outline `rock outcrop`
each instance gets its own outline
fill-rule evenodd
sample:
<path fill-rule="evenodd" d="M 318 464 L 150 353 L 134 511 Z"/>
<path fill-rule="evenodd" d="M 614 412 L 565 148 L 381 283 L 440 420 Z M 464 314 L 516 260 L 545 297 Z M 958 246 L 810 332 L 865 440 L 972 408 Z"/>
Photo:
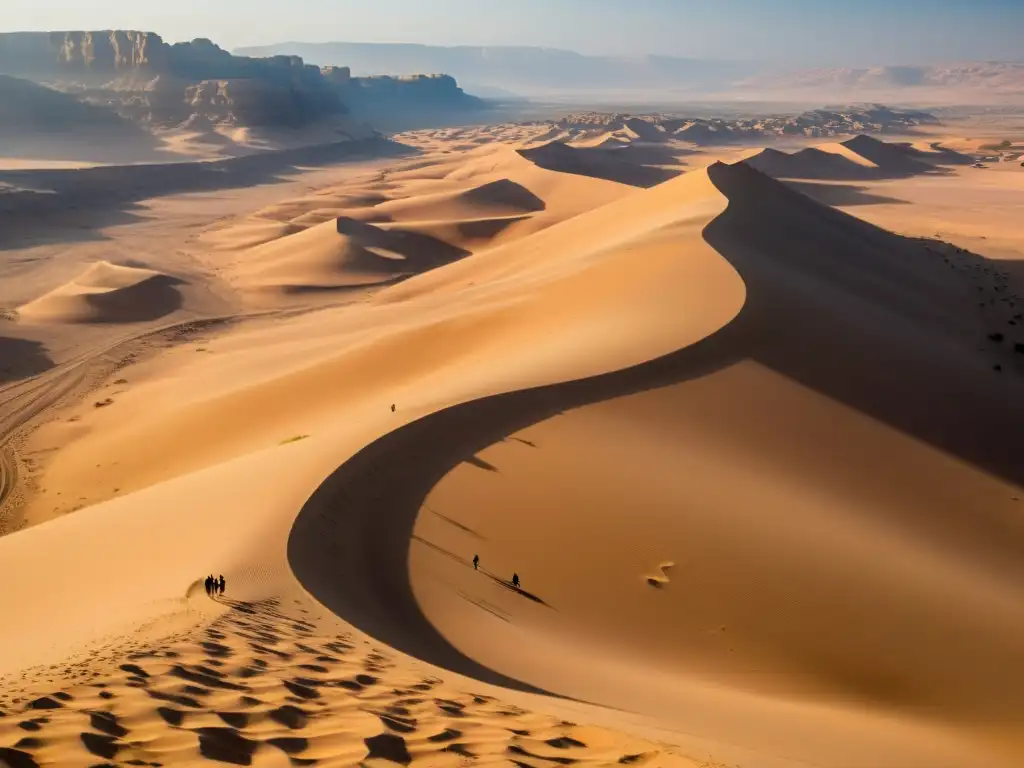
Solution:
<path fill-rule="evenodd" d="M 481 107 L 482 102 L 464 93 L 453 78 L 444 75 L 354 78 L 347 66 L 309 66 L 298 56 L 279 55 L 260 59 L 233 55 L 206 38 L 170 45 L 154 32 L 109 30 L 64 32 L 0 34 L 0 73 L 40 81 L 138 122 L 169 126 L 198 121 L 219 124 L 297 127 L 349 111 L 346 104 L 365 115 L 398 110 L 441 111 Z"/>
<path fill-rule="evenodd" d="M 119 30 L 0 34 L 0 71 L 52 84 L 88 102 L 106 107 L 133 120 L 161 125 L 176 125 L 196 117 L 214 122 L 258 126 L 285 126 L 296 127 L 346 111 L 337 85 L 298 57 L 278 56 L 262 59 L 234 56 L 205 38 L 185 43 L 168 44 L 156 33 Z"/>

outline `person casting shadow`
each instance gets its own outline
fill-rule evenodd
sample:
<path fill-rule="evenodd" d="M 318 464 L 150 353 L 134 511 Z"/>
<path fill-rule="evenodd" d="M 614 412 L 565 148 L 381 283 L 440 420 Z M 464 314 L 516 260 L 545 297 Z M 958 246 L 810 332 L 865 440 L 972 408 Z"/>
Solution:
<path fill-rule="evenodd" d="M 520 586 L 520 580 L 518 574 L 514 572 L 512 579 L 512 584 L 517 590 Z"/>

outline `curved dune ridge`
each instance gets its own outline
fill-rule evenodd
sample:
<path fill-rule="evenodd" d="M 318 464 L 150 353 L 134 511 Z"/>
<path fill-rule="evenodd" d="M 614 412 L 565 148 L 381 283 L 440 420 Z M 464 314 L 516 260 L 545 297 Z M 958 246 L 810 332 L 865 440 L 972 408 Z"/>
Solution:
<path fill-rule="evenodd" d="M 160 318 L 180 308 L 183 302 L 180 290 L 183 281 L 175 277 L 145 268 L 116 265 L 106 261 L 98 261 L 90 266 L 77 278 L 18 308 L 18 320 L 28 323 L 117 323 L 138 322 Z"/>
<path fill-rule="evenodd" d="M 31 574 L 32 590 L 0 590 L 0 616 L 19 631 L 0 636 L 0 762 L 48 764 L 228 762 L 238 764 L 569 764 L 779 768 L 893 766 L 1016 768 L 1024 757 L 1024 621 L 1019 436 L 1024 433 L 1024 405 L 1015 371 L 997 375 L 978 348 L 989 331 L 975 291 L 934 243 L 904 238 L 814 201 L 747 163 L 714 164 L 645 189 L 601 177 L 610 148 L 573 148 L 571 172 L 548 167 L 564 150 L 538 146 L 543 163 L 505 147 L 407 163 L 372 180 L 317 192 L 258 213 L 263 220 L 300 230 L 239 251 L 224 273 L 239 285 L 271 295 L 378 284 L 362 301 L 258 319 L 180 350 L 132 367 L 65 418 L 46 427 L 51 440 L 67 439 L 42 474 L 37 509 L 56 518 L 0 539 L 0 560 L 11 573 Z M 214 601 L 203 594 L 202 575 L 224 573 L 228 594 Z M 857 145 L 859 161 L 860 168 L 883 167 L 888 153 Z M 61 517 L 52 511 L 68 496 L 91 506 Z M 254 217 L 218 229 L 225 244 Z"/>

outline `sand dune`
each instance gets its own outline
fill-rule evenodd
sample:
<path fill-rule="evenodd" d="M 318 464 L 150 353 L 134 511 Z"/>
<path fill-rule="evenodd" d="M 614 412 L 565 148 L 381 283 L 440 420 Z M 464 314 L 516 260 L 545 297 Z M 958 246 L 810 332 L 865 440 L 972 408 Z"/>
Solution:
<path fill-rule="evenodd" d="M 570 173 L 594 177 L 638 187 L 651 187 L 678 175 L 678 171 L 645 165 L 634 158 L 624 161 L 625 157 L 605 149 L 575 147 L 559 142 L 552 142 L 541 146 L 519 150 L 521 155 L 542 168 L 563 173 Z"/>
<path fill-rule="evenodd" d="M 904 151 L 917 159 L 940 164 L 957 165 L 969 165 L 975 162 L 974 158 L 968 155 L 943 146 L 941 142 L 931 141 L 919 141 L 907 143 L 898 143 L 891 145 Z"/>
<path fill-rule="evenodd" d="M 769 147 L 749 155 L 745 160 L 746 164 L 776 178 L 839 180 L 865 180 L 890 178 L 934 172 L 936 165 L 961 163 L 956 154 L 946 154 L 938 150 L 928 153 L 896 145 L 890 145 L 868 136 L 859 136 L 840 143 L 827 143 L 787 153 Z"/>
<path fill-rule="evenodd" d="M 299 292 L 385 283 L 400 277 L 435 268 L 467 255 L 467 251 L 427 235 L 395 229 L 385 229 L 349 218 L 341 217 L 256 247 L 244 253 L 231 274 L 238 283 L 248 288 L 289 292 Z"/>
<path fill-rule="evenodd" d="M 878 177 L 879 173 L 877 168 L 851 159 L 844 154 L 817 148 L 806 148 L 790 154 L 771 148 L 766 148 L 744 160 L 747 165 L 776 178 L 822 179 L 841 180 L 869 179 Z"/>
<path fill-rule="evenodd" d="M 0 558 L 11 573 L 32 575 L 32 590 L 0 590 L 0 616 L 19 632 L 1 634 L 0 761 L 43 765 L 114 761 L 356 764 L 626 764 L 763 768 L 902 766 L 1011 768 L 1020 764 L 1024 681 L 1019 440 L 1024 420 L 1014 329 L 994 342 L 987 300 L 1012 293 L 1002 275 L 987 289 L 965 278 L 949 247 L 896 235 L 809 199 L 751 165 L 765 162 L 902 175 L 907 149 L 856 141 L 791 155 L 751 151 L 752 162 L 716 163 L 645 188 L 600 177 L 605 163 L 633 172 L 673 146 L 536 146 L 517 133 L 512 145 L 445 152 L 445 142 L 473 145 L 472 128 L 422 138 L 421 158 L 334 185 L 307 189 L 251 215 L 225 219 L 192 241 L 193 256 L 244 296 L 259 292 L 268 308 L 178 339 L 171 328 L 147 358 L 102 351 L 119 373 L 22 440 L 24 457 L 45 462 L 25 512 L 33 526 L 0 539 Z M 158 273 L 106 264 L 85 282 L 114 292 Z M 367 288 L 356 301 L 299 305 L 310 290 Z M 200 581 L 208 571 L 227 576 L 227 598 L 208 599 Z M 919 175 L 930 184 L 958 183 L 953 173 Z"/>
<path fill-rule="evenodd" d="M 121 266 L 100 260 L 91 266 L 77 278 L 18 308 L 18 320 L 28 323 L 121 323 L 151 320 L 170 314 L 182 306 L 182 298 L 179 287 L 183 282 L 177 278 L 152 270 L 136 267 Z"/>

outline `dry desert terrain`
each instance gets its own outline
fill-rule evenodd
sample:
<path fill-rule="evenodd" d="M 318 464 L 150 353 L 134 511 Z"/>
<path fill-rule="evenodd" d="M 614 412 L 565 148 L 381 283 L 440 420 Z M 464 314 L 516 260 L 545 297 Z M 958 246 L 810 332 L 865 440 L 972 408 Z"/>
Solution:
<path fill-rule="evenodd" d="M 0 765 L 488 766 L 627 765 L 732 768 L 1010 768 L 1024 764 L 1024 297 L 1024 170 L 1017 161 L 974 163 L 992 136 L 968 121 L 898 140 L 859 136 L 786 147 L 696 147 L 623 129 L 565 134 L 550 125 L 506 125 L 430 130 L 354 142 L 348 150 L 166 166 L 39 168 L 23 158 L 0 171 L 0 564 Z M 206 575 L 225 575 L 225 595 L 207 595 Z M 1024 131 L 1000 126 L 1012 149 Z"/>

